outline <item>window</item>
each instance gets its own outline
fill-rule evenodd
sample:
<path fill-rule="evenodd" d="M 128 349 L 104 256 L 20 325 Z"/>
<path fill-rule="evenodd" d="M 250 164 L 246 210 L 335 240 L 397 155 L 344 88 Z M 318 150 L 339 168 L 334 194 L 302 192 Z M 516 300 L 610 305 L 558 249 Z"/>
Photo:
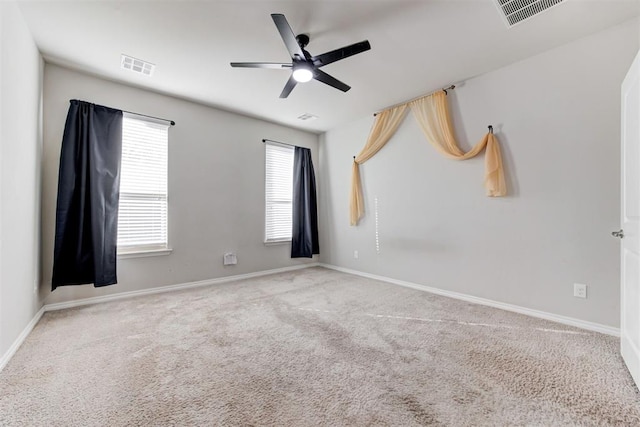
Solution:
<path fill-rule="evenodd" d="M 136 118 L 125 114 L 123 121 L 123 131 L 118 229 L 118 253 L 148 252 L 168 249 L 167 220 L 167 184 L 168 142 L 168 124 Z"/>
<path fill-rule="evenodd" d="M 294 147 L 266 141 L 265 146 L 265 167 L 266 171 L 265 184 L 265 198 L 266 202 L 265 217 L 265 243 L 290 241 L 292 233 L 292 202 Z"/>

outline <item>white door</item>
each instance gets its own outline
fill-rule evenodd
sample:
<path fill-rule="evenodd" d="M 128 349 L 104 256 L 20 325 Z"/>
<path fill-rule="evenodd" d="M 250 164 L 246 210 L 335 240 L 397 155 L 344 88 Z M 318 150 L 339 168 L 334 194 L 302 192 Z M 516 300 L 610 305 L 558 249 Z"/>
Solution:
<path fill-rule="evenodd" d="M 622 168 L 621 175 L 621 222 L 623 231 L 612 233 L 621 239 L 621 354 L 636 384 L 640 385 L 640 52 L 636 57 L 622 84 L 622 116 L 621 139 Z"/>

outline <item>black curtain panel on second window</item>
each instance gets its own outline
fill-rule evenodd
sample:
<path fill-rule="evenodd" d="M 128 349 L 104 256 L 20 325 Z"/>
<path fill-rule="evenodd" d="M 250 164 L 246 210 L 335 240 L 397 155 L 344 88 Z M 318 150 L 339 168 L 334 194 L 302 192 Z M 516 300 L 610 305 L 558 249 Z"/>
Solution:
<path fill-rule="evenodd" d="M 314 170 L 311 155 L 311 149 L 296 146 L 294 156 L 293 183 L 292 212 L 292 230 L 291 253 L 291 258 L 306 257 L 310 258 L 315 254 L 319 254 L 316 187 Z"/>

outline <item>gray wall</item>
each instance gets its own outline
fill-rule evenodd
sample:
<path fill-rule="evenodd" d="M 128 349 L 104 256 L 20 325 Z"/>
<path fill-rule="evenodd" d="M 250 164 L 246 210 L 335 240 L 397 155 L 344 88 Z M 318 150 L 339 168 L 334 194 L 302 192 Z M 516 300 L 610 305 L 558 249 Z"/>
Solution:
<path fill-rule="evenodd" d="M 311 262 L 307 259 L 290 259 L 290 244 L 264 246 L 264 146 L 260 140 L 267 138 L 311 148 L 314 160 L 318 158 L 318 136 L 297 130 L 104 80 L 47 63 L 44 74 L 44 135 L 42 217 L 43 285 L 47 304 L 97 296 L 261 271 Z M 169 129 L 169 242 L 174 252 L 166 256 L 120 259 L 118 263 L 118 285 L 95 289 L 91 285 L 62 287 L 50 292 L 58 168 L 61 140 L 70 99 L 80 99 L 94 103 L 174 120 L 177 124 Z M 223 267 L 222 258 L 225 251 L 236 251 L 239 265 Z M 223 84 L 212 79 L 212 84 Z"/>
<path fill-rule="evenodd" d="M 502 147 L 510 197 L 495 199 L 483 196 L 484 155 L 463 163 L 443 158 L 428 144 L 410 114 L 387 146 L 361 168 L 366 204 L 366 216 L 359 227 L 349 227 L 348 200 L 352 156 L 358 153 L 365 142 L 373 120 L 371 116 L 326 133 L 321 140 L 321 232 L 321 262 L 612 326 L 619 326 L 619 244 L 609 233 L 619 227 L 620 135 L 620 84 L 638 49 L 638 20 L 633 21 L 462 83 L 450 96 L 458 138 L 466 150 L 483 136 L 489 123 L 494 125 Z M 588 300 L 572 297 L 573 282 L 588 284 Z M 375 201 L 377 196 L 379 251 L 376 247 Z M 359 250 L 359 259 L 354 258 L 354 250 Z"/>
<path fill-rule="evenodd" d="M 18 8 L 13 2 L 0 2 L 0 62 L 0 262 L 0 358 L 4 355 L 43 304 L 38 299 L 39 266 L 40 180 L 40 165 L 42 148 L 41 125 L 41 103 L 43 62 Z"/>

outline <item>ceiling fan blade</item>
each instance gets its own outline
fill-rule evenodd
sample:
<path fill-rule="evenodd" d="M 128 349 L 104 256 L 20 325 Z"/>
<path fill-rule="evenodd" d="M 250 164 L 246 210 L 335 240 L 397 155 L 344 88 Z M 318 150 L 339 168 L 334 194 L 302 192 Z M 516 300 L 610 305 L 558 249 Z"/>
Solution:
<path fill-rule="evenodd" d="M 271 63 L 249 62 L 232 62 L 229 64 L 233 67 L 248 68 L 258 68 L 279 69 L 283 69 L 292 68 L 292 63 Z"/>
<path fill-rule="evenodd" d="M 293 77 L 293 75 L 292 74 L 287 82 L 280 95 L 280 98 L 287 98 L 295 86 L 296 86 L 297 82 Z"/>
<path fill-rule="evenodd" d="M 315 67 L 320 67 L 357 54 L 371 49 L 370 43 L 366 40 L 361 42 L 357 43 L 344 47 L 313 57 L 312 60 Z"/>
<path fill-rule="evenodd" d="M 316 69 L 314 72 L 314 79 L 315 79 L 326 84 L 342 91 L 347 92 L 351 87 L 320 70 Z"/>
<path fill-rule="evenodd" d="M 304 59 L 305 57 L 301 47 L 300 47 L 292 30 L 287 20 L 283 14 L 271 14 L 271 16 L 285 44 L 285 45 L 291 56 L 293 58 L 297 55 L 300 59 Z"/>

